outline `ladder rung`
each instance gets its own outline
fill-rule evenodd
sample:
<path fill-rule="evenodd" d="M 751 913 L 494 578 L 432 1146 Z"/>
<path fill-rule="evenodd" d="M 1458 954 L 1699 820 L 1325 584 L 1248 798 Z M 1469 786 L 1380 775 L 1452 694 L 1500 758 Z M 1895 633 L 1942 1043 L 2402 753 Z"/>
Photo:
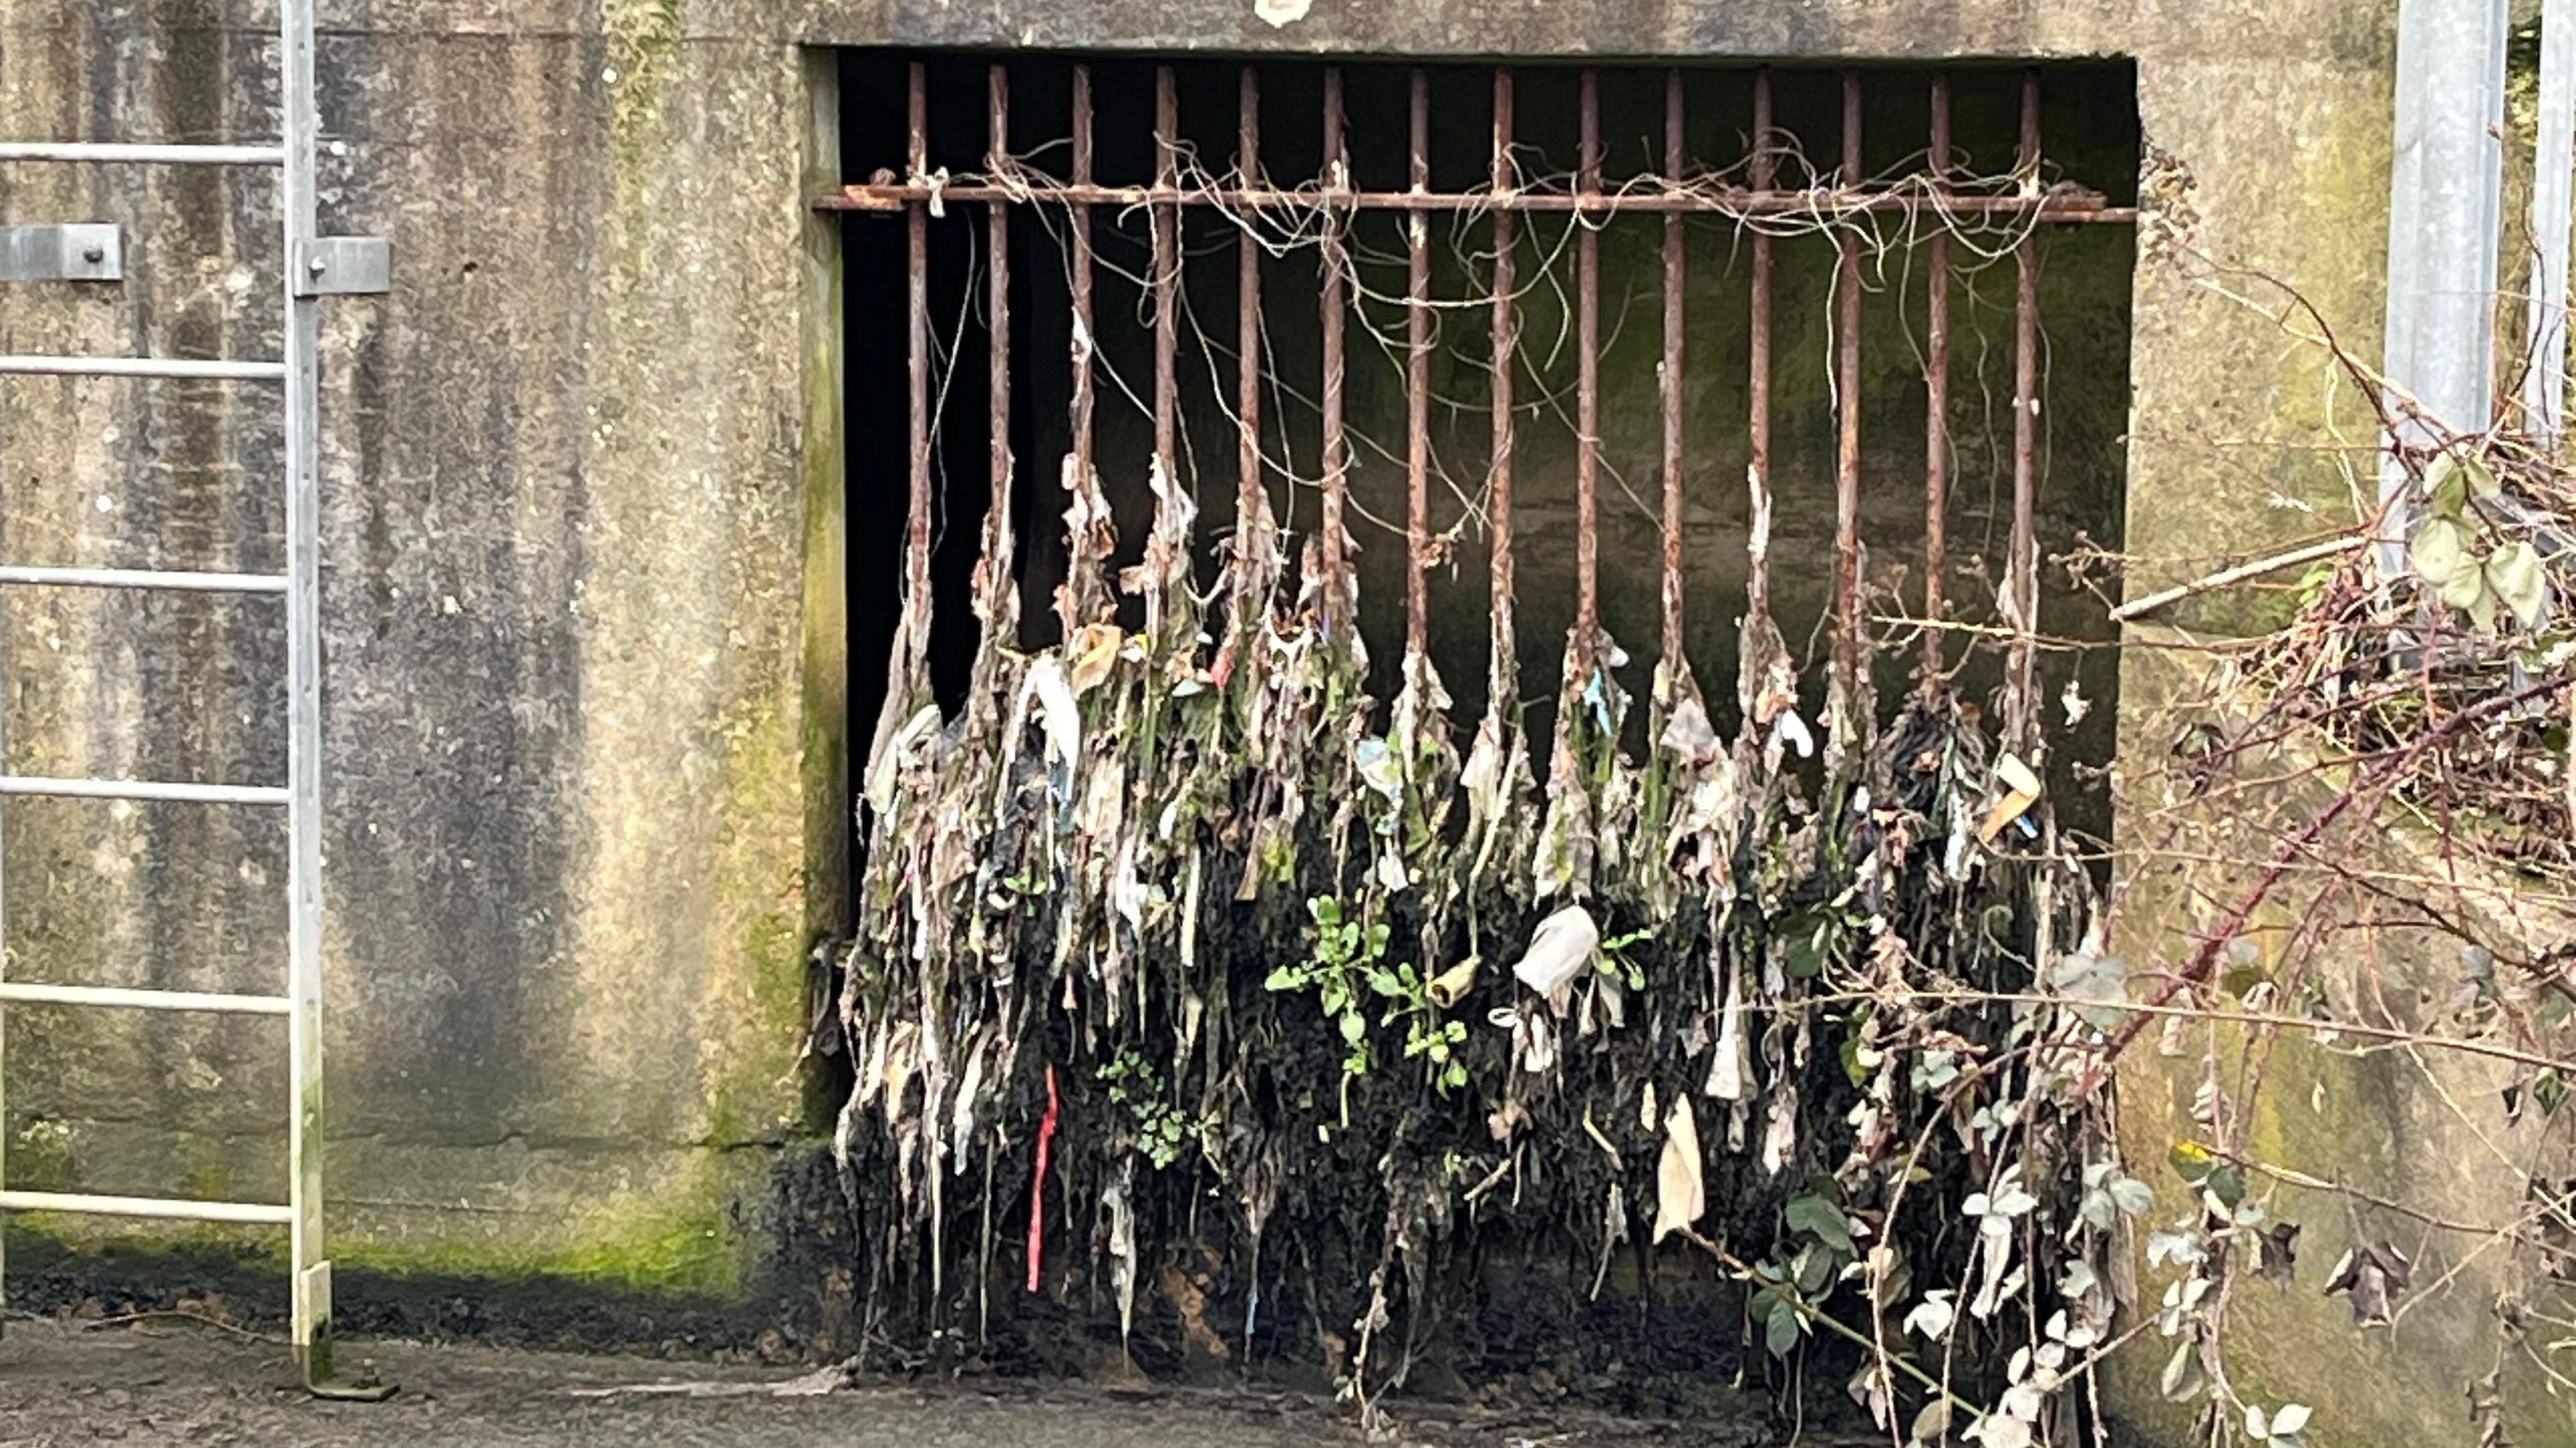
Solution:
<path fill-rule="evenodd" d="M 209 164 L 274 166 L 283 164 L 285 150 L 278 146 L 195 144 L 149 144 L 77 142 L 0 142 L 0 161 Z"/>
<path fill-rule="evenodd" d="M 55 778 L 7 775 L 0 777 L 0 795 L 16 795 L 171 802 L 265 805 L 286 805 L 290 799 L 286 788 L 173 782 Z"/>
<path fill-rule="evenodd" d="M 234 1223 L 289 1225 L 293 1218 L 292 1207 L 280 1205 L 25 1191 L 0 1190 L 0 1211 L 45 1211 Z"/>
<path fill-rule="evenodd" d="M 8 981 L 0 983 L 0 1002 L 133 1008 L 155 1010 L 272 1015 L 290 1014 L 293 1003 L 289 997 L 122 988 L 60 985 Z"/>
<path fill-rule="evenodd" d="M 288 586 L 285 575 L 137 569 L 19 566 L 0 566 L 0 585 L 35 585 L 83 588 L 164 590 L 253 594 L 283 594 Z"/>
<path fill-rule="evenodd" d="M 0 356 L 0 375 L 97 376 L 186 380 L 283 381 L 287 372 L 284 363 L 262 361 L 24 355 Z"/>

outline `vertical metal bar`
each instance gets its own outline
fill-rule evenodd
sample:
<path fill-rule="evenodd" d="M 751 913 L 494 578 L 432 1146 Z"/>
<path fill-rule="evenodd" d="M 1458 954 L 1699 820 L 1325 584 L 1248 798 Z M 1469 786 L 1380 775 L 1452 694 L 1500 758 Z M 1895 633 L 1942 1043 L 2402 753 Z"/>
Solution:
<path fill-rule="evenodd" d="M 988 601 L 984 626 L 1005 636 L 988 638 L 978 657 L 997 658 L 1000 648 L 1015 645 L 1017 613 L 1012 560 L 1015 545 L 1012 531 L 1011 362 L 1009 300 L 1010 273 L 1009 242 L 1011 211 L 1007 201 L 987 202 L 987 279 L 989 486 L 983 591 Z M 988 69 L 988 171 L 998 173 L 1009 154 L 1009 95 L 1007 65 L 996 61 Z"/>
<path fill-rule="evenodd" d="M 9 1135 L 5 1088 L 6 1068 L 6 1005 L 0 1002 L 0 1190 L 6 1187 L 6 1146 Z M 6 768 L 5 722 L 6 702 L 9 696 L 5 641 L 5 617 L 0 617 L 0 771 Z M 5 1254 L 6 1212 L 0 1210 L 0 1338 L 6 1337 L 6 1267 Z M 0 870 L 0 981 L 6 981 L 7 948 L 5 870 Z M 6 557 L 5 528 L 0 528 L 0 557 Z M 5 855 L 5 827 L 0 827 L 0 855 Z M 5 807 L 0 807 L 0 823 L 5 821 Z"/>
<path fill-rule="evenodd" d="M 1748 334 L 1749 349 L 1748 518 L 1751 557 L 1747 591 L 1748 619 L 1768 617 L 1767 540 L 1770 509 L 1770 481 L 1773 237 L 1757 224 L 1752 236 Z M 1775 181 L 1776 165 L 1772 149 L 1773 83 L 1771 70 L 1766 66 L 1755 72 L 1750 177 L 1754 190 L 1768 192 Z M 1749 713 L 1754 702 L 1748 691 L 1741 701 Z"/>
<path fill-rule="evenodd" d="M 2568 347 L 2567 324 L 2572 177 L 2576 177 L 2576 0 L 2545 0 L 2540 32 L 2541 52 L 2531 220 L 2534 248 L 2528 331 L 2530 348 L 2522 390 L 2525 424 L 2544 454 L 2554 457 L 2562 442 Z"/>
<path fill-rule="evenodd" d="M 1492 629 L 1489 680 L 1489 708 L 1499 712 L 1515 707 L 1518 686 L 1514 616 L 1513 499 L 1513 403 L 1516 344 L 1514 317 L 1514 254 L 1517 221 L 1511 211 L 1494 212 L 1491 312 L 1491 450 L 1488 506 L 1491 532 L 1490 582 Z M 1514 126 L 1513 76 L 1509 68 L 1497 67 L 1493 74 L 1491 188 L 1497 196 L 1513 189 L 1517 177 L 1511 155 Z"/>
<path fill-rule="evenodd" d="M 1415 682 L 1411 674 L 1427 656 L 1427 556 L 1429 549 L 1428 420 L 1430 339 L 1428 213 L 1417 208 L 1406 215 L 1408 248 L 1407 335 L 1407 522 L 1408 544 L 1406 657 L 1407 684 Z M 1411 188 L 1418 195 L 1429 191 L 1429 84 L 1427 71 L 1418 67 L 1411 72 L 1409 143 Z"/>
<path fill-rule="evenodd" d="M 1950 237 L 1947 217 L 1935 206 L 1928 248 L 1926 381 L 1925 549 L 1923 669 L 1926 688 L 1933 687 L 1943 670 L 1944 656 L 1941 628 L 1945 613 L 1948 464 L 1948 356 L 1950 313 Z M 1946 71 L 1932 81 L 1929 160 L 1932 190 L 1937 197 L 1945 192 L 1952 158 L 1952 80 Z"/>
<path fill-rule="evenodd" d="M 1598 248 L 1600 215 L 1577 210 L 1577 336 L 1578 368 L 1576 481 L 1577 527 L 1577 600 L 1574 644 L 1565 685 L 1569 697 L 1584 688 L 1592 671 L 1598 640 L 1597 490 L 1598 486 Z M 1580 197 L 1596 196 L 1600 188 L 1601 145 L 1599 135 L 1598 72 L 1588 67 L 1582 70 L 1580 88 L 1580 143 L 1576 189 Z"/>
<path fill-rule="evenodd" d="M 1073 318 L 1072 367 L 1073 456 L 1077 478 L 1088 479 L 1093 469 L 1093 417 L 1094 411 L 1093 250 L 1090 203 L 1077 201 L 1069 205 L 1071 240 L 1070 283 Z M 1071 179 L 1076 186 L 1089 186 L 1093 180 L 1093 104 L 1089 65 L 1075 64 L 1072 80 Z M 1078 559 L 1083 545 L 1075 539 L 1074 552 Z"/>
<path fill-rule="evenodd" d="M 1861 271 L 1859 238 L 1848 223 L 1838 231 L 1836 352 L 1837 362 L 1835 391 L 1838 417 L 1832 659 L 1839 704 L 1847 727 L 1858 728 L 1859 721 L 1847 715 L 1857 698 L 1860 653 L 1858 504 L 1861 451 Z M 1857 69 L 1842 73 L 1842 157 L 1837 183 L 1846 191 L 1858 190 L 1864 178 L 1861 81 Z"/>
<path fill-rule="evenodd" d="M 1322 125 L 1322 162 L 1326 175 L 1321 250 L 1321 336 L 1323 379 L 1321 422 L 1323 461 L 1322 524 L 1319 557 L 1326 574 L 1321 594 L 1326 639 L 1345 646 L 1344 629 L 1354 626 L 1345 597 L 1344 489 L 1347 482 L 1343 408 L 1344 370 L 1345 251 L 1342 233 L 1345 217 L 1339 204 L 1350 188 L 1344 145 L 1343 78 L 1338 66 L 1325 71 Z"/>
<path fill-rule="evenodd" d="M 2037 624 L 2037 566 L 2035 532 L 2035 492 L 2037 388 L 2037 316 L 2035 223 L 2028 223 L 2014 250 L 2016 275 L 2013 512 L 2007 580 L 2012 632 L 2009 658 L 2005 734 L 2007 746 L 2021 752 L 2030 748 L 2035 719 L 2034 636 Z M 2040 82 L 2037 68 L 2028 68 L 2023 76 L 2017 168 L 2028 185 L 2035 185 L 2040 161 Z"/>
<path fill-rule="evenodd" d="M 1684 665 L 1682 567 L 1684 417 L 1682 392 L 1684 303 L 1683 285 L 1684 245 L 1683 217 L 1677 212 L 1665 215 L 1663 233 L 1663 352 L 1659 370 L 1663 431 L 1662 563 L 1662 614 L 1661 663 L 1656 676 L 1659 687 L 1677 679 Z M 1685 166 L 1683 80 L 1677 68 L 1667 74 L 1665 117 L 1664 180 L 1667 185 L 1678 185 Z"/>
<path fill-rule="evenodd" d="M 1262 555 L 1269 540 L 1251 537 L 1253 530 L 1266 526 L 1259 438 L 1261 360 L 1263 351 L 1260 284 L 1260 248 L 1250 228 L 1259 218 L 1246 218 L 1239 240 L 1237 401 L 1239 490 L 1237 552 L 1242 560 Z M 1259 184 L 1260 91 L 1257 70 L 1246 64 L 1239 71 L 1238 168 L 1245 188 Z M 1238 631 L 1250 624 L 1248 618 L 1237 618 Z"/>
<path fill-rule="evenodd" d="M 2405 577 L 2406 495 L 2423 452 L 2451 435 L 2484 432 L 2491 408 L 2492 297 L 2497 284 L 2502 151 L 2503 85 L 2509 11 L 2506 0 L 2399 0 L 2383 371 L 2390 392 L 2389 411 L 2401 419 L 2379 474 L 2384 523 L 2376 552 L 2383 577 Z"/>
<path fill-rule="evenodd" d="M 1151 207 L 1152 288 L 1154 303 L 1154 463 L 1166 487 L 1178 483 L 1176 442 L 1178 277 L 1181 264 L 1179 238 L 1180 212 L 1177 200 L 1164 200 Z M 1175 76 L 1170 66 L 1158 66 L 1155 73 L 1155 183 L 1168 194 L 1178 186 L 1178 127 Z"/>
<path fill-rule="evenodd" d="M 907 517 L 906 575 L 902 611 L 903 636 L 899 646 L 906 682 L 917 682 L 928 652 L 930 592 L 931 437 L 928 353 L 930 342 L 927 290 L 927 202 L 914 200 L 906 205 L 907 247 L 909 503 Z M 914 179 L 928 176 L 925 66 L 918 60 L 909 63 L 907 111 L 909 167 Z M 890 698 L 890 707 L 906 702 Z"/>
<path fill-rule="evenodd" d="M 321 761 L 319 571 L 320 518 L 316 419 L 318 304 L 300 289 L 290 262 L 281 292 L 286 373 L 284 419 L 288 685 L 289 962 L 291 1342 L 308 1385 L 332 1377 L 330 1277 L 323 1223 L 324 1150 L 321 1051 Z M 281 98 L 284 152 L 281 186 L 282 256 L 294 259 L 317 231 L 313 0 L 283 0 L 280 9 Z"/>

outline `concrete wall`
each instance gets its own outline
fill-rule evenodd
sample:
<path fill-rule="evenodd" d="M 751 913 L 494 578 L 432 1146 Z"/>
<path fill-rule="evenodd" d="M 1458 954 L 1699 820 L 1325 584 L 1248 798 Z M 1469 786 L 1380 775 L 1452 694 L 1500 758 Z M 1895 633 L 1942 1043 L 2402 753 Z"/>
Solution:
<path fill-rule="evenodd" d="M 2326 0 L 1773 0 L 1317 2 L 1304 20 L 1273 30 L 1242 0 L 1125 0 L 1026 7 L 790 0 L 324 0 L 325 225 L 394 239 L 396 294 L 333 304 L 326 371 L 332 1173 L 341 1258 L 411 1273 L 527 1274 L 739 1300 L 757 1280 L 768 1179 L 796 1122 L 806 938 L 836 910 L 841 769 L 834 267 L 801 202 L 830 176 L 829 76 L 803 45 L 993 46 L 1337 53 L 1871 58 L 2133 55 L 2154 183 L 2209 251 L 2298 281 L 2368 350 L 2380 265 L 2393 7 Z M 195 387 L 13 381 L 0 396 L 0 503 L 12 560 L 259 567 L 278 561 L 272 435 Z M 281 854 L 268 826 L 187 810 L 13 803 L 7 840 L 12 970 L 28 978 L 259 989 L 282 954 Z M 260 606 L 12 597 L 5 606 L 10 767 L 240 779 L 274 777 L 281 647 Z M 8 1133 L 13 1184 L 276 1192 L 283 1052 L 253 1024 L 140 1024 L 12 1011 Z M 2135 290 L 2128 544 L 2188 575 L 2204 553 L 2303 525 L 2264 502 L 2265 479 L 2334 493 L 2321 373 L 2263 318 L 2148 261 Z M 12 169 L 0 182 L 8 218 L 124 222 L 134 280 L 118 291 L 0 295 L 9 348 L 238 353 L 274 346 L 266 179 Z M 253 139 L 274 127 L 263 5 L 244 0 L 0 0 L 0 130 L 23 136 Z"/>
<path fill-rule="evenodd" d="M 798 49 L 777 39 L 680 42 L 621 15 L 330 5 L 322 51 L 325 228 L 394 239 L 395 295 L 331 304 L 324 342 L 330 1180 L 341 1260 L 423 1271 L 551 1271 L 665 1291 L 739 1293 L 754 1241 L 731 1217 L 768 1197 L 772 1150 L 802 1118 L 796 1073 L 809 933 L 837 899 L 813 888 L 807 812 L 838 796 L 837 591 L 807 601 L 808 560 L 837 546 L 838 473 L 805 465 L 832 437 L 806 422 L 804 191 L 812 98 Z M 12 381 L 4 395 L 7 548 L 25 561 L 274 569 L 282 561 L 273 391 L 105 381 Z M 16 593 L 7 600 L 9 766 L 28 771 L 275 782 L 282 769 L 282 640 L 273 604 Z M 8 812 L 9 963 L 22 979 L 275 991 L 283 964 L 282 831 L 273 817 L 195 808 L 36 803 Z M 11 1011 L 8 1095 L 12 1185 L 282 1198 L 283 1030 L 270 1021 L 161 1021 L 33 1008 Z M 4 181 L 12 219 L 114 219 L 129 229 L 128 284 L 0 296 L 0 322 L 15 349 L 276 356 L 273 174 L 18 167 Z M 0 7 L 0 128 L 15 136 L 249 139 L 275 133 L 270 6 L 76 3 Z"/>

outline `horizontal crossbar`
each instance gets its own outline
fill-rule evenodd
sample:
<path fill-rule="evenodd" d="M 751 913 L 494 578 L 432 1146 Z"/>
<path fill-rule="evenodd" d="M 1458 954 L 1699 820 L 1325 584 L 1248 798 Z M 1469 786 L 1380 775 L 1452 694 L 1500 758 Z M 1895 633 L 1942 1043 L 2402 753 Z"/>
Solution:
<path fill-rule="evenodd" d="M 284 164 L 284 148 L 277 146 L 196 144 L 149 144 L 81 142 L 0 142 L 0 161 L 199 164 L 276 166 Z"/>
<path fill-rule="evenodd" d="M 812 201 L 816 211 L 898 212 L 911 204 L 940 202 L 1222 208 L 1242 210 L 1377 210 L 1473 213 L 1506 212 L 1689 214 L 1797 219 L 1901 213 L 2035 219 L 2053 224 L 2135 224 L 2137 208 L 2112 206 L 2098 193 L 2063 190 L 2031 194 L 1963 194 L 1851 190 L 1751 191 L 1729 188 L 1669 188 L 1583 192 L 1520 190 L 1463 192 L 1327 190 L 1321 188 L 1122 186 L 1059 182 L 1043 178 L 1010 184 L 889 182 L 850 185 Z"/>
<path fill-rule="evenodd" d="M 258 361 L 21 355 L 0 356 L 0 375 L 31 375 L 129 377 L 180 380 L 215 380 L 279 382 L 286 378 L 284 363 Z"/>
<path fill-rule="evenodd" d="M 27 585 L 111 589 L 132 589 L 251 594 L 284 594 L 288 583 L 284 575 L 133 569 L 19 566 L 0 566 L 0 585 Z"/>
<path fill-rule="evenodd" d="M 293 1003 L 289 997 L 44 984 L 28 982 L 0 981 L 0 1002 L 134 1008 L 138 1009 L 284 1016 L 291 1011 Z"/>
<path fill-rule="evenodd" d="M 290 1225 L 293 1219 L 292 1207 L 282 1205 L 26 1191 L 0 1190 L 0 1211 L 46 1211 L 135 1217 L 251 1224 Z"/>
<path fill-rule="evenodd" d="M 290 800 L 286 788 L 173 782 L 51 778 L 13 775 L 0 777 L 0 795 L 11 795 L 177 802 L 262 805 L 286 805 Z"/>

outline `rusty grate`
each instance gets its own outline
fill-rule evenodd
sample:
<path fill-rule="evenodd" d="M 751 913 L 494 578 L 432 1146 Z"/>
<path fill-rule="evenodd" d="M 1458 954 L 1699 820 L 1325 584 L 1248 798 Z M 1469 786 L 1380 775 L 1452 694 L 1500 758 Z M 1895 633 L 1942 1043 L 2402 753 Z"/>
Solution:
<path fill-rule="evenodd" d="M 929 649 L 929 577 L 937 413 L 927 240 L 932 226 L 984 224 L 982 322 L 988 345 L 992 501 L 984 510 L 984 568 L 1012 558 L 1011 214 L 1046 211 L 1066 253 L 1071 321 L 1069 477 L 1092 475 L 1097 394 L 1095 211 L 1149 218 L 1152 465 L 1159 480 L 1178 479 L 1183 267 L 1211 264 L 1183 254 L 1183 214 L 1219 214 L 1237 226 L 1233 425 L 1238 441 L 1235 537 L 1275 531 L 1264 483 L 1262 232 L 1292 234 L 1320 249 L 1320 524 L 1313 536 L 1324 631 L 1356 628 L 1346 563 L 1351 442 L 1344 423 L 1354 220 L 1371 212 L 1401 216 L 1408 261 L 1401 346 L 1406 392 L 1406 680 L 1426 656 L 1430 580 L 1446 549 L 1430 525 L 1433 314 L 1464 302 L 1430 295 L 1432 218 L 1446 216 L 1491 227 L 1484 310 L 1491 330 L 1491 440 L 1481 501 L 1494 615 L 1493 697 L 1511 694 L 1516 308 L 1515 229 L 1536 213 L 1573 219 L 1575 616 L 1564 676 L 1569 697 L 1599 662 L 1601 230 L 1613 216 L 1661 217 L 1661 642 L 1666 660 L 1682 656 L 1687 327 L 1683 315 L 1687 217 L 1731 218 L 1749 246 L 1748 527 L 1766 535 L 1772 508 L 1774 244 L 1788 235 L 1831 233 L 1837 252 L 1830 384 L 1836 425 L 1828 713 L 1846 720 L 1868 708 L 1861 573 L 1863 257 L 1887 223 L 1923 254 L 1925 428 L 1921 608 L 1923 676 L 1940 677 L 1945 666 L 1951 277 L 1954 233 L 1969 234 L 1988 259 L 2009 252 L 2013 276 L 2010 533 L 1995 622 L 2006 636 L 2001 735 L 2006 748 L 2029 750 L 2037 724 L 2038 545 L 2035 520 L 2041 351 L 2035 234 L 2046 225 L 2133 225 L 2136 212 L 2082 186 L 2043 183 L 2040 70 L 2021 70 L 2016 163 L 2007 176 L 1969 177 L 1952 146 L 1953 77 L 1934 76 L 1919 165 L 1872 177 L 1863 159 L 1864 74 L 1841 71 L 1838 163 L 1816 166 L 1775 122 L 1773 72 L 1753 74 L 1746 151 L 1727 166 L 1693 168 L 1686 160 L 1684 71 L 1613 71 L 1621 82 L 1659 76 L 1664 98 L 1661 167 L 1604 185 L 1600 69 L 1580 71 L 1578 164 L 1568 176 L 1528 176 L 1514 133 L 1515 69 L 1491 68 L 1492 142 L 1486 184 L 1467 190 L 1433 188 L 1430 73 L 1409 73 L 1408 185 L 1370 190 L 1353 182 L 1341 67 L 1322 69 L 1321 165 L 1291 185 L 1263 167 L 1261 71 L 1237 67 L 1234 151 L 1223 173 L 1210 173 L 1182 137 L 1174 68 L 1154 69 L 1152 181 L 1105 185 L 1095 173 L 1097 110 L 1089 65 L 1073 63 L 1068 139 L 1044 152 L 1061 176 L 1013 149 L 1009 66 L 991 65 L 984 98 L 987 147 L 979 175 L 931 166 L 929 68 L 918 58 L 906 64 L 905 155 L 869 180 L 817 199 L 819 210 L 902 217 L 907 245 L 908 500 L 899 659 L 918 665 Z M 1115 600 L 1059 597 L 1066 635 Z M 1768 577 L 1756 551 L 1748 613 L 1766 616 Z M 1783 186 L 1784 161 L 1795 157 L 1806 184 Z"/>

